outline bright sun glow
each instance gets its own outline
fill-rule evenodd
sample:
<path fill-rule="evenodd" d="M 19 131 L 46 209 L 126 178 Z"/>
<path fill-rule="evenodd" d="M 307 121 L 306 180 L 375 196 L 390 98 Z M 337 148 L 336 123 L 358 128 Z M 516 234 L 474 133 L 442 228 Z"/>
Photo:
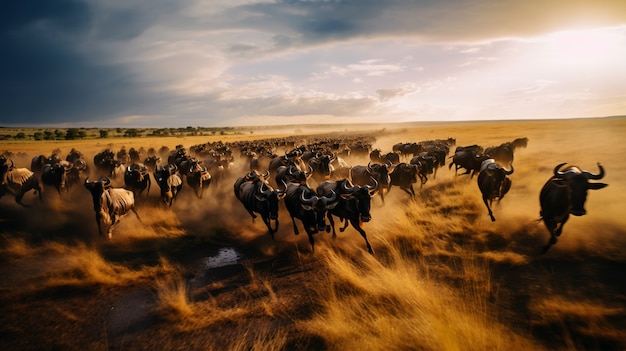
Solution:
<path fill-rule="evenodd" d="M 624 58 L 625 47 L 626 43 L 626 30 L 624 26 L 619 27 L 582 30 L 571 30 L 558 32 L 550 34 L 544 37 L 548 57 L 555 62 L 561 64 L 571 64 L 589 66 L 596 66 L 619 57 Z"/>

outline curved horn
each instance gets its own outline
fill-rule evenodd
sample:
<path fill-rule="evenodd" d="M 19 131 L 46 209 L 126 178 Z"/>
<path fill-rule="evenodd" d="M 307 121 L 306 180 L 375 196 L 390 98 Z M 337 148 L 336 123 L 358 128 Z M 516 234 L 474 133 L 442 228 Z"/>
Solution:
<path fill-rule="evenodd" d="M 371 171 L 371 162 L 372 161 L 368 162 L 367 169 L 370 173 Z"/>
<path fill-rule="evenodd" d="M 373 185 L 368 185 L 370 184 L 365 185 L 365 189 L 370 193 L 374 191 L 378 186 L 378 182 L 374 177 L 370 177 L 373 182 Z"/>
<path fill-rule="evenodd" d="M 336 195 L 335 191 L 331 190 L 331 197 L 323 196 L 322 199 L 324 205 L 335 202 L 337 199 L 337 193 Z"/>
<path fill-rule="evenodd" d="M 513 174 L 514 170 L 514 168 L 512 164 L 511 163 L 511 168 L 508 172 L 507 170 L 503 168 L 504 172 L 505 175 L 509 175 Z"/>
<path fill-rule="evenodd" d="M 318 198 L 315 195 L 310 198 L 305 198 L 305 191 L 302 191 L 300 199 L 302 203 L 309 205 L 313 205 L 317 202 Z"/>
<path fill-rule="evenodd" d="M 267 171 L 263 173 L 262 176 L 264 179 L 268 179 L 269 175 L 270 177 L 270 172 L 269 170 L 265 170 Z"/>
<path fill-rule="evenodd" d="M 88 184 L 89 183 L 88 179 L 88 175 L 85 180 L 84 184 Z"/>
<path fill-rule="evenodd" d="M 598 180 L 603 178 L 605 174 L 605 172 L 603 167 L 599 162 L 597 163 L 600 173 L 598 174 L 592 174 L 591 172 L 585 171 L 584 170 L 583 175 L 586 179 L 593 180 Z"/>
<path fill-rule="evenodd" d="M 347 191 L 348 192 L 352 192 L 354 189 L 354 185 L 348 187 L 349 181 L 344 181 L 343 183 L 342 181 L 342 186 L 343 190 Z"/>
<path fill-rule="evenodd" d="M 564 172 L 559 171 L 561 167 L 568 163 L 567 162 L 559 164 L 555 167 L 553 172 L 554 174 L 554 176 L 560 176 L 564 175 Z"/>
<path fill-rule="evenodd" d="M 14 164 L 13 160 L 11 158 L 11 166 L 9 168 L 11 169 L 15 167 Z"/>

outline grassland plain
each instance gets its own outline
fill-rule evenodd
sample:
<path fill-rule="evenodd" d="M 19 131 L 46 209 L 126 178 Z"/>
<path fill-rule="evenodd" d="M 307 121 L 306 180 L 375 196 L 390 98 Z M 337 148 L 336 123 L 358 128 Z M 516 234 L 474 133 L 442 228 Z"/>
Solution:
<path fill-rule="evenodd" d="M 481 350 L 626 349 L 626 224 L 623 177 L 626 172 L 625 118 L 600 118 L 596 119 L 425 124 L 376 126 L 355 132 L 348 126 L 326 129 L 275 130 L 236 135 L 89 139 L 69 141 L 1 141 L 0 150 L 27 155 L 14 160 L 18 167 L 28 167 L 31 157 L 58 149 L 64 154 L 77 147 L 88 159 L 105 148 L 155 147 L 249 140 L 295 135 L 303 144 L 320 133 L 332 138 L 357 133 L 376 137 L 374 146 L 388 152 L 395 143 L 455 137 L 458 145 L 495 145 L 521 137 L 529 137 L 528 148 L 516 150 L 511 192 L 493 208 L 497 221 L 491 223 L 475 180 L 443 168 L 420 189 L 415 202 L 396 187 L 388 193 L 384 206 L 378 197 L 372 203 L 372 221 L 363 224 L 376 255 L 369 255 L 359 234 L 351 227 L 333 240 L 329 233 L 316 234 L 316 253 L 311 253 L 306 235 L 295 236 L 286 210 L 281 203 L 279 230 L 273 242 L 261 221 L 253 221 L 234 197 L 231 184 L 245 171 L 244 161 L 237 156 L 232 177 L 210 187 L 202 201 L 186 188 L 170 210 L 160 205 L 155 183 L 149 196 L 136 200 L 142 224 L 132 216 L 123 219 L 110 242 L 98 237 L 89 192 L 78 186 L 63 198 L 46 189 L 41 204 L 32 193 L 24 197 L 30 208 L 19 207 L 8 194 L 0 199 L 0 349 L 7 350 Z M 558 243 L 543 255 L 538 254 L 549 236 L 539 218 L 538 193 L 556 165 L 564 161 L 597 173 L 597 161 L 605 167 L 607 188 L 589 192 L 586 216 L 570 218 Z M 348 159 L 352 165 L 368 163 L 363 159 Z"/>

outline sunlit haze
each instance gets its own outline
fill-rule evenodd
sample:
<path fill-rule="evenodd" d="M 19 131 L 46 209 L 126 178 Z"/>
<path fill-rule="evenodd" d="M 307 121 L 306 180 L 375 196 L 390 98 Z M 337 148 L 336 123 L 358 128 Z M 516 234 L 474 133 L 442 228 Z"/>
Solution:
<path fill-rule="evenodd" d="M 272 1 L 254 0 L 222 1 L 79 1 L 53 0 L 41 6 L 16 3 L 3 11 L 0 32 L 3 50 L 0 60 L 3 83 L 0 88 L 0 126 L 156 127 L 270 125 L 331 123 L 488 120 L 596 117 L 626 115 L 626 1 L 545 1 L 535 5 L 517 1 Z"/>

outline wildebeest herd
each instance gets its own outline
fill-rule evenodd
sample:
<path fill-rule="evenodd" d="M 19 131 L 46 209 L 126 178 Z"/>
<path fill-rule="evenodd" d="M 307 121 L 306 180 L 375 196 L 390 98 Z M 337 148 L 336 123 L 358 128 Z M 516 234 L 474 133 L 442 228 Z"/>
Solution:
<path fill-rule="evenodd" d="M 149 197 L 152 177 L 160 190 L 159 200 L 168 208 L 173 206 L 178 195 L 185 187 L 191 188 L 197 198 L 201 200 L 208 187 L 233 187 L 234 196 L 254 220 L 259 214 L 273 239 L 279 225 L 279 209 L 283 203 L 291 219 L 294 233 L 298 235 L 302 226 L 314 251 L 314 234 L 324 231 L 335 234 L 335 218 L 343 222 L 342 233 L 350 224 L 364 239 L 369 253 L 374 253 L 362 224 L 372 219 L 370 212 L 372 197 L 379 195 L 384 207 L 386 194 L 397 186 L 415 200 L 414 184 L 419 183 L 422 188 L 430 178 L 436 179 L 437 170 L 449 162 L 448 168 L 458 176 L 461 169 L 471 179 L 478 173 L 477 184 L 491 220 L 496 220 L 491 207 L 492 202 L 502 200 L 512 186 L 514 151 L 527 146 L 528 138 L 520 138 L 495 146 L 485 148 L 479 145 L 456 146 L 455 138 L 396 143 L 389 151 L 373 148 L 376 138 L 360 135 L 339 138 L 310 137 L 308 142 L 300 145 L 297 138 L 279 138 L 225 143 L 220 141 L 194 145 L 186 149 L 182 144 L 171 150 L 165 146 L 158 149 L 121 149 L 116 153 L 109 149 L 103 150 L 88 161 L 79 150 L 72 149 L 63 160 L 58 149 L 49 156 L 41 155 L 32 158 L 30 169 L 16 167 L 8 150 L 0 158 L 0 196 L 12 194 L 20 205 L 29 207 L 22 202 L 24 194 L 33 191 L 42 199 L 42 193 L 54 188 L 61 198 L 71 188 L 81 184 L 91 193 L 99 234 L 110 238 L 115 224 L 131 210 L 142 221 L 136 211 L 135 199 L 142 196 Z M 557 165 L 540 192 L 541 218 L 550 234 L 550 240 L 541 252 L 546 253 L 556 241 L 570 215 L 581 216 L 586 213 L 584 206 L 588 190 L 601 189 L 608 184 L 588 182 L 604 178 L 604 168 L 598 163 L 599 173 L 595 174 L 563 163 Z M 113 187 L 111 179 L 123 178 L 123 186 Z"/>

